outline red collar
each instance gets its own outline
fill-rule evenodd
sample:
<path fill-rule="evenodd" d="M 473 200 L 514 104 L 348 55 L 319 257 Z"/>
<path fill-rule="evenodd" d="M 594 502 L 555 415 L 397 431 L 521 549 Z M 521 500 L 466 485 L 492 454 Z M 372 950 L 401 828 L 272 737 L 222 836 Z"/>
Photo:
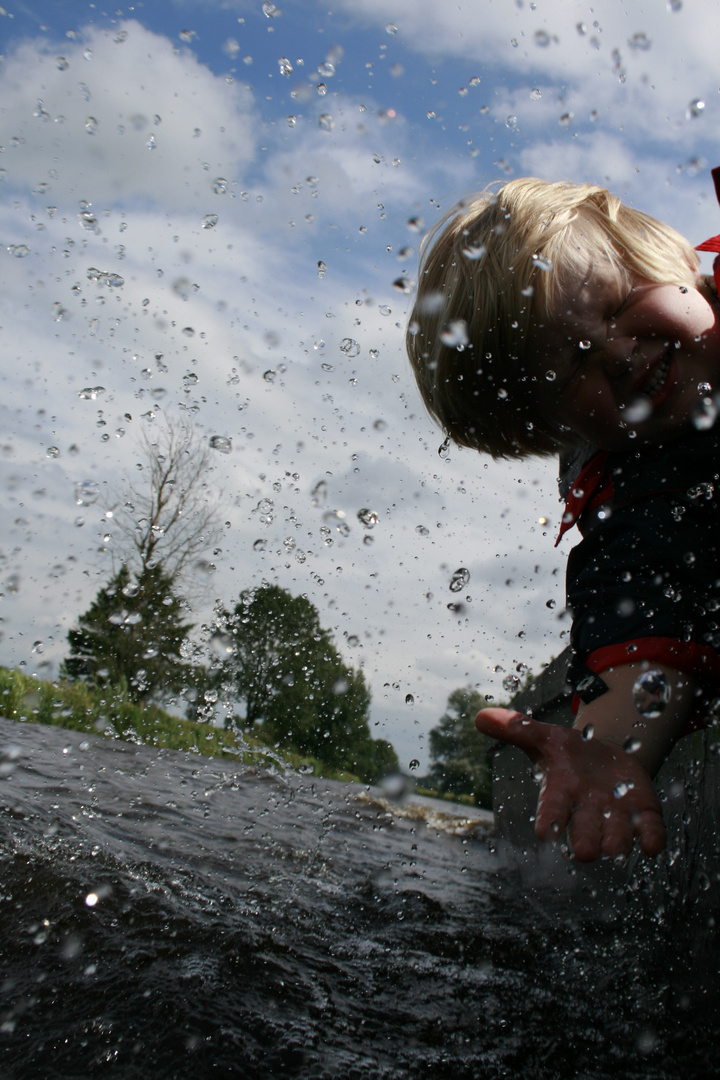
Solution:
<path fill-rule="evenodd" d="M 696 246 L 696 250 L 720 253 L 720 233 Z M 716 287 L 720 295 L 720 254 L 717 254 L 713 264 L 713 271 Z M 711 173 L 714 183 L 716 196 L 720 203 L 720 167 L 715 167 Z"/>
<path fill-rule="evenodd" d="M 554 546 L 558 545 L 565 532 L 573 526 L 585 510 L 600 505 L 612 494 L 612 483 L 605 470 L 607 455 L 607 451 L 598 451 L 582 469 L 573 483 L 570 493 L 567 499 L 558 536 Z"/>

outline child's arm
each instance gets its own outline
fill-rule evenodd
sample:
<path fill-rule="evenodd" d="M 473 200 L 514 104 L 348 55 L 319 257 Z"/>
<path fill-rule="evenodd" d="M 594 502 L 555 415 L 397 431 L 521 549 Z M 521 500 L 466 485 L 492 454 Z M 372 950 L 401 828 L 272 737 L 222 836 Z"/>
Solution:
<path fill-rule="evenodd" d="M 610 689 L 588 705 L 581 705 L 573 729 L 541 723 L 509 710 L 485 709 L 476 717 L 477 730 L 520 747 L 544 772 L 535 823 L 536 834 L 543 840 L 556 839 L 567 826 L 571 848 L 579 861 L 590 861 L 602 855 L 629 854 L 636 834 L 645 853 L 656 856 L 664 847 L 665 834 L 660 805 L 651 779 L 686 725 L 694 693 L 694 680 L 664 665 L 653 664 L 654 669 L 662 670 L 672 688 L 671 700 L 658 718 L 644 718 L 635 708 L 632 695 L 633 684 L 644 668 L 639 664 L 628 664 L 603 672 L 603 679 Z M 640 747 L 632 752 L 629 740 L 640 740 Z M 588 726 L 592 725 L 592 738 L 582 737 Z"/>

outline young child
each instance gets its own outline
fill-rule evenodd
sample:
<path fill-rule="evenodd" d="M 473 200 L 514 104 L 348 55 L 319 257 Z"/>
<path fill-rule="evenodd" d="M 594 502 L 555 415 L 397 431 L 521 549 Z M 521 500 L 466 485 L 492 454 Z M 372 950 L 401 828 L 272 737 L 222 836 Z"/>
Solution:
<path fill-rule="evenodd" d="M 670 227 L 623 204 L 602 187 L 519 179 L 460 203 L 429 235 L 422 253 L 417 296 L 407 336 L 407 348 L 424 402 L 451 440 L 501 459 L 560 453 L 567 475 L 563 531 L 577 521 L 583 538 L 568 559 L 567 594 L 573 616 L 571 677 L 579 704 L 573 729 L 542 723 L 504 709 L 484 709 L 475 720 L 479 731 L 519 746 L 544 771 L 535 824 L 540 839 L 555 839 L 567 828 L 570 845 L 578 861 L 628 854 L 637 835 L 642 850 L 653 856 L 664 848 L 665 830 L 652 778 L 679 736 L 708 721 L 713 690 L 720 691 L 720 479 L 720 435 L 711 428 L 715 410 L 711 388 L 720 381 L 720 308 L 716 287 L 700 276 L 698 257 L 688 242 Z M 661 673 L 655 709 L 637 711 L 638 678 L 650 670 Z M 720 252 L 720 236 L 700 247 Z"/>

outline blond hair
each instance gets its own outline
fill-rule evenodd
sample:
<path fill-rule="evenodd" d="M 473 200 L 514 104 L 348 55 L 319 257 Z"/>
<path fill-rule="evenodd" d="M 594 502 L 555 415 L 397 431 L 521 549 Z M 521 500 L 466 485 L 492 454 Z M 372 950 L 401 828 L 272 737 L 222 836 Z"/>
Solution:
<path fill-rule="evenodd" d="M 526 178 L 514 180 L 463 200 L 438 223 L 423 241 L 417 294 L 406 337 L 407 350 L 427 409 L 454 442 L 502 458 L 555 453 L 576 440 L 569 431 L 541 416 L 534 391 L 537 373 L 525 368 L 526 344 L 535 321 L 542 321 L 598 258 L 606 258 L 624 286 L 633 281 L 697 285 L 699 260 L 690 243 L 669 226 L 624 204 L 603 187 Z"/>

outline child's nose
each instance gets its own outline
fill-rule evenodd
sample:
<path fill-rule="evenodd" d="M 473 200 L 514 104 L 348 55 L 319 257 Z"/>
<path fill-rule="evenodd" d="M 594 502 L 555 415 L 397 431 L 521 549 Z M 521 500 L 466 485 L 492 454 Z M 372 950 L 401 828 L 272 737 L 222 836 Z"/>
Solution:
<path fill-rule="evenodd" d="M 640 349 L 638 338 L 626 335 L 619 336 L 608 338 L 604 355 L 604 364 L 606 373 L 611 377 L 626 375 Z"/>

